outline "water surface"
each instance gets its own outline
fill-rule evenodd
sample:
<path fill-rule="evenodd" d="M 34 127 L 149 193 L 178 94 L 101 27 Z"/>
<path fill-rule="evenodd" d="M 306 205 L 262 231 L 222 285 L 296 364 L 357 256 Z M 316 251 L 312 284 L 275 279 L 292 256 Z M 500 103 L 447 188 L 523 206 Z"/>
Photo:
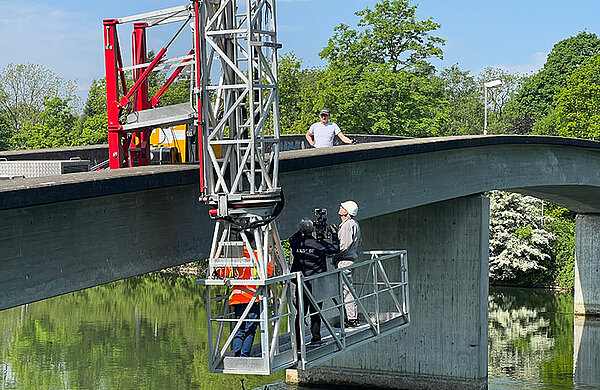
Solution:
<path fill-rule="evenodd" d="M 191 279 L 159 274 L 150 274 L 0 312 L 0 390 L 17 389 L 71 390 L 108 389 L 186 389 L 235 390 L 245 388 L 293 389 L 282 384 L 283 372 L 268 377 L 209 374 L 208 368 L 205 300 L 203 292 Z M 489 352 L 489 389 L 585 389 L 600 388 L 600 321 L 576 320 L 573 314 L 573 297 L 541 290 L 490 288 Z"/>

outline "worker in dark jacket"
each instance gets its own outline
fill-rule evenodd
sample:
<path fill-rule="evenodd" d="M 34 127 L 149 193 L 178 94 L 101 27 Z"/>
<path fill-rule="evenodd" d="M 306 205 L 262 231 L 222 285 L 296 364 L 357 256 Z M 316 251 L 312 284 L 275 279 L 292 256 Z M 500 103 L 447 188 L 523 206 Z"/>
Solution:
<path fill-rule="evenodd" d="M 327 255 L 332 255 L 339 252 L 339 242 L 336 229 L 332 229 L 332 243 L 322 240 L 316 240 L 313 236 L 314 226 L 312 221 L 306 218 L 300 222 L 299 231 L 294 234 L 289 240 L 291 250 L 293 255 L 292 272 L 301 272 L 304 276 L 308 276 L 327 271 L 327 266 L 326 259 Z M 311 344 L 315 346 L 320 344 L 321 340 L 320 327 L 321 329 L 321 317 L 317 314 L 317 309 L 308 298 L 305 293 L 303 300 L 306 313 L 312 313 L 316 315 L 311 315 L 311 333 L 312 335 Z M 296 325 L 298 345 L 300 340 L 299 335 L 299 319 L 304 315 L 298 312 Z M 312 284 L 309 280 L 305 285 L 308 291 L 312 294 Z M 321 302 L 318 307 L 322 307 Z"/>

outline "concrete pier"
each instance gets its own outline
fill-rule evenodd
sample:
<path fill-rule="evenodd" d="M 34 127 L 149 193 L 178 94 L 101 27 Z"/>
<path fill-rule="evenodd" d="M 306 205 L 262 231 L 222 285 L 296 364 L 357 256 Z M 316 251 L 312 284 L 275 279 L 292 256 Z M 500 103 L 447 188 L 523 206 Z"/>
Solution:
<path fill-rule="evenodd" d="M 411 326 L 372 345 L 365 346 L 334 359 L 317 368 L 304 371 L 288 370 L 288 380 L 306 383 L 396 389 L 487 389 L 488 256 L 489 200 L 482 196 L 470 196 L 359 221 L 364 235 L 361 249 L 408 249 L 411 316 Z"/>
<path fill-rule="evenodd" d="M 600 315 L 600 214 L 579 214 L 576 218 L 575 251 L 575 286 L 574 307 L 575 313 L 587 315 Z"/>
<path fill-rule="evenodd" d="M 600 383 L 600 355 L 597 354 L 600 349 L 600 318 L 596 317 L 591 317 L 575 316 L 574 327 L 574 347 L 573 370 L 573 380 L 576 388 L 587 386 L 593 387 Z"/>

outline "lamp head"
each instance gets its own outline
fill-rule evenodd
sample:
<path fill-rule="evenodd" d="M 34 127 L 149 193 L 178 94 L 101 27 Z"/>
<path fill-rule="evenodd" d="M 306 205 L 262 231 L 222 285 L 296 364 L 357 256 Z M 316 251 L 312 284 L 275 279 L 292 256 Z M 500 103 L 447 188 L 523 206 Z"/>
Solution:
<path fill-rule="evenodd" d="M 502 81 L 498 79 L 496 80 L 494 80 L 484 83 L 484 86 L 487 88 L 492 88 L 497 87 L 502 85 Z"/>

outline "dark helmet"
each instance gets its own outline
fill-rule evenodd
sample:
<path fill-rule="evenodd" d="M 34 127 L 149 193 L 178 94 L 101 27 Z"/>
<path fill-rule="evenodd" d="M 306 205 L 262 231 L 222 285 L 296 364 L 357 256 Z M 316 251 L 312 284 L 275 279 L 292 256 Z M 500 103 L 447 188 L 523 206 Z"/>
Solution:
<path fill-rule="evenodd" d="M 311 235 L 314 230 L 314 225 L 311 219 L 304 219 L 300 222 L 299 227 L 299 229 L 302 234 L 307 235 Z"/>

